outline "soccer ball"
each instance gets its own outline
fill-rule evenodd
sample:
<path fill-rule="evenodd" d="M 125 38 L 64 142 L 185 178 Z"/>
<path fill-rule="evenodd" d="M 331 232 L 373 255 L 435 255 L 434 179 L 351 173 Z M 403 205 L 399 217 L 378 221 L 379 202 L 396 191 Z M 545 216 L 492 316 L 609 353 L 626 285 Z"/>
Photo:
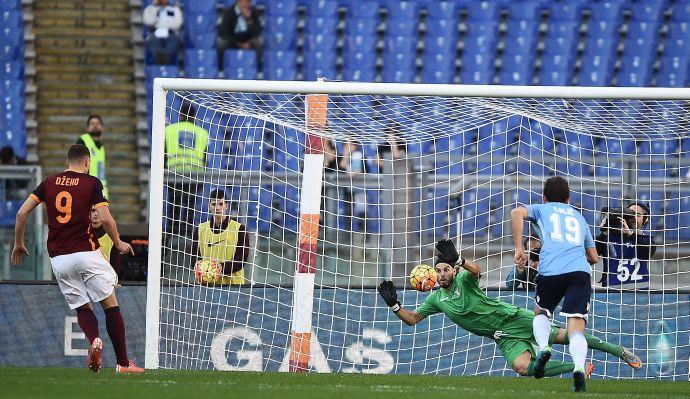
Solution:
<path fill-rule="evenodd" d="M 204 259 L 196 262 L 194 269 L 195 281 L 200 284 L 209 285 L 213 285 L 220 282 L 222 272 L 222 268 L 219 262 L 213 259 Z"/>
<path fill-rule="evenodd" d="M 413 268 L 410 274 L 410 283 L 412 287 L 416 290 L 425 292 L 426 291 L 430 291 L 436 285 L 437 279 L 437 274 L 433 267 L 425 264 L 421 264 Z"/>

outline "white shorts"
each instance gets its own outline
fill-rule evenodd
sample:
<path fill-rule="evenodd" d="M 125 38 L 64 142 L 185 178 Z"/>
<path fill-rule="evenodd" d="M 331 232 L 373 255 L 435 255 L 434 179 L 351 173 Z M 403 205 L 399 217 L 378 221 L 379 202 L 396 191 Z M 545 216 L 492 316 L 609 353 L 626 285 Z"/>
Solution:
<path fill-rule="evenodd" d="M 90 302 L 100 302 L 112 294 L 117 283 L 117 274 L 99 250 L 82 252 L 57 256 L 50 259 L 52 268 L 62 293 L 71 309 L 75 309 Z"/>

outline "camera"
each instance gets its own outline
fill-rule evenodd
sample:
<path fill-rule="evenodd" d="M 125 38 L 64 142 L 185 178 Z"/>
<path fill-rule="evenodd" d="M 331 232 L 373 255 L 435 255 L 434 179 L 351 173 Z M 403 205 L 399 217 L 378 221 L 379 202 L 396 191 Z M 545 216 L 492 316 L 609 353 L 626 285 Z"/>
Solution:
<path fill-rule="evenodd" d="M 602 220 L 606 220 L 606 224 L 605 227 L 611 229 L 620 229 L 622 224 L 621 219 L 625 221 L 629 228 L 633 228 L 635 221 L 635 213 L 631 210 L 627 208 L 611 207 L 605 207 L 601 209 L 602 216 Z"/>

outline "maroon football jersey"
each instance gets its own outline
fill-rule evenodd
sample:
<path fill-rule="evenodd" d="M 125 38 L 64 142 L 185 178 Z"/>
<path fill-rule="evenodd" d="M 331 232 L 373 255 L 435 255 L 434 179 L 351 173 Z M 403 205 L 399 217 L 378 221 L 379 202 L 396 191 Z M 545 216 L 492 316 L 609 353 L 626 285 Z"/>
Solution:
<path fill-rule="evenodd" d="M 48 232 L 47 247 L 49 256 L 52 257 L 79 252 L 92 251 L 99 248 L 99 241 L 93 234 L 90 219 L 90 212 L 93 204 L 96 208 L 109 205 L 103 194 L 103 186 L 99 179 L 87 174 L 69 171 L 65 171 L 48 177 L 34 190 L 30 197 L 39 202 L 45 202 L 48 216 Z"/>

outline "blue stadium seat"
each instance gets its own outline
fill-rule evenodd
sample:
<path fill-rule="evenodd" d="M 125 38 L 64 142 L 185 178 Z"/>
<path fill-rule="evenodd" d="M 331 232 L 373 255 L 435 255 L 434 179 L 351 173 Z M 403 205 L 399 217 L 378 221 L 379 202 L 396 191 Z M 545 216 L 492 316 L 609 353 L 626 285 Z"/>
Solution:
<path fill-rule="evenodd" d="M 663 19 L 663 13 L 666 5 L 664 1 L 654 0 L 639 0 L 631 5 L 631 19 L 634 21 L 644 21 L 657 23 Z"/>
<path fill-rule="evenodd" d="M 440 65 L 424 63 L 422 67 L 421 75 L 421 79 L 423 83 L 435 84 L 448 84 L 453 83 L 455 74 L 455 70 L 447 65 L 440 64 Z"/>
<path fill-rule="evenodd" d="M 266 5 L 266 14 L 269 16 L 297 16 L 297 8 L 298 4 L 297 0 L 269 0 Z"/>
<path fill-rule="evenodd" d="M 349 81 L 372 82 L 374 81 L 376 73 L 375 66 L 375 53 L 367 52 L 349 52 L 345 57 L 343 71 L 343 80 Z"/>
<path fill-rule="evenodd" d="M 186 21 L 186 16 L 191 13 L 206 13 L 215 12 L 216 6 L 216 0 L 194 0 L 192 1 L 185 1 L 181 4 L 184 9 L 184 15 Z"/>
<path fill-rule="evenodd" d="M 414 55 L 416 53 L 416 49 L 417 43 L 416 38 L 408 36 L 392 35 L 386 35 L 384 53 L 405 53 Z"/>
<path fill-rule="evenodd" d="M 389 64 L 385 63 L 382 72 L 382 81 L 390 83 L 413 83 L 415 78 L 416 71 L 411 68 L 402 68 L 395 64 Z"/>
<path fill-rule="evenodd" d="M 196 10 L 192 13 L 185 13 L 184 18 L 184 25 L 183 23 L 185 45 L 189 48 L 215 48 L 216 46 L 215 36 L 216 32 L 216 12 L 214 8 L 211 11 L 203 13 Z M 212 40 L 212 43 L 203 43 L 199 41 L 204 40 Z"/>
<path fill-rule="evenodd" d="M 300 160 L 304 155 L 306 147 L 306 134 L 290 128 L 285 128 L 277 125 L 274 133 L 274 151 L 273 155 L 275 162 L 273 172 L 290 172 L 297 173 L 301 171 L 300 166 Z"/>
<path fill-rule="evenodd" d="M 338 2 L 335 0 L 309 0 L 306 5 L 307 11 L 307 21 L 316 18 L 329 18 L 337 20 L 338 16 Z"/>
<path fill-rule="evenodd" d="M 619 23 L 607 20 L 594 20 L 589 23 L 587 30 L 587 34 L 586 41 L 588 45 L 592 42 L 596 42 L 597 40 L 602 39 L 608 41 L 617 42 L 617 38 L 619 33 Z"/>
<path fill-rule="evenodd" d="M 664 44 L 664 56 L 674 56 L 687 58 L 690 51 L 690 22 L 677 22 L 668 24 L 668 32 Z"/>
<path fill-rule="evenodd" d="M 490 210 L 489 189 L 479 189 L 473 190 L 471 189 L 463 192 L 462 201 L 460 231 L 460 235 L 465 236 L 469 236 L 477 238 L 482 237 L 488 237 L 489 233 Z"/>
<path fill-rule="evenodd" d="M 212 112 L 203 112 L 200 114 L 202 121 L 201 126 L 209 132 L 209 137 L 207 145 L 206 164 L 207 168 L 226 170 L 233 166 L 231 162 L 231 141 L 226 139 L 226 128 L 233 122 L 229 122 L 227 118 L 223 118 L 224 114 Z"/>
<path fill-rule="evenodd" d="M 657 190 L 649 191 L 639 190 L 636 196 L 637 200 L 646 204 L 650 207 L 651 215 L 651 219 L 649 225 L 653 230 L 662 226 L 665 203 L 665 197 L 666 193 L 662 190 L 656 189 Z"/>
<path fill-rule="evenodd" d="M 432 6 L 428 7 L 427 24 L 427 31 L 431 25 L 436 24 L 438 20 L 444 20 L 446 19 L 457 20 L 457 16 L 459 10 L 455 1 L 435 1 Z M 430 23 L 430 20 L 435 21 Z"/>
<path fill-rule="evenodd" d="M 564 21 L 562 22 L 550 24 L 548 28 L 548 32 L 545 41 L 545 54 L 568 56 L 566 57 L 574 56 L 575 50 L 579 39 L 578 34 L 579 24 L 576 22 Z"/>
<path fill-rule="evenodd" d="M 560 1 L 556 2 L 549 2 L 549 21 L 558 21 L 558 23 L 551 23 L 548 25 L 557 25 L 563 22 L 578 22 L 581 20 L 582 16 L 581 4 L 577 2 L 565 1 Z"/>
<path fill-rule="evenodd" d="M 672 155 L 676 154 L 679 147 L 679 142 L 675 140 L 665 139 L 660 140 L 645 140 L 640 143 L 638 150 L 638 155 Z"/>
<path fill-rule="evenodd" d="M 0 10 L 21 10 L 21 0 L 0 0 Z"/>
<path fill-rule="evenodd" d="M 468 17 L 468 21 L 477 21 L 481 20 L 484 21 L 497 20 L 499 15 L 500 10 L 499 6 L 497 2 L 489 1 L 470 1 L 467 8 Z"/>
<path fill-rule="evenodd" d="M 375 0 L 361 0 L 359 1 L 349 2 L 347 5 L 347 13 L 348 23 L 352 17 L 353 18 L 371 21 L 374 25 L 378 25 L 379 17 L 379 3 Z"/>
<path fill-rule="evenodd" d="M 277 15 L 268 17 L 265 19 L 264 35 L 267 39 L 266 44 L 266 49 L 281 50 L 292 50 L 295 48 L 297 40 L 297 26 L 298 20 L 297 16 Z"/>
<path fill-rule="evenodd" d="M 610 84 L 612 72 L 613 72 L 613 56 L 609 54 L 610 55 L 596 55 L 586 56 L 582 58 L 582 63 L 578 78 L 580 86 L 606 86 Z"/>
<path fill-rule="evenodd" d="M 543 54 L 541 61 L 541 67 L 539 77 L 539 85 L 555 85 L 566 86 L 572 83 L 573 70 L 572 69 L 574 59 L 568 57 L 560 54 Z"/>
<path fill-rule="evenodd" d="M 499 75 L 499 83 L 506 85 L 529 85 L 532 83 L 532 79 L 534 67 L 532 57 L 525 54 L 504 54 L 500 72 Z"/>
<path fill-rule="evenodd" d="M 656 79 L 656 86 L 663 87 L 684 87 L 688 77 L 688 58 L 672 57 L 662 57 L 660 60 L 660 67 Z"/>
<path fill-rule="evenodd" d="M 458 33 L 458 23 L 457 19 L 440 19 L 436 20 L 427 20 L 426 25 L 426 36 L 436 38 L 444 38 L 448 40 L 452 40 L 457 41 Z M 425 41 L 429 40 L 425 38 Z"/>
<path fill-rule="evenodd" d="M 690 1 L 686 0 L 683 0 L 674 2 L 671 14 L 671 21 L 676 22 L 686 22 L 690 21 Z"/>
<path fill-rule="evenodd" d="M 186 77 L 195 78 L 217 78 L 218 74 L 218 68 L 217 53 L 215 49 L 189 49 L 185 51 L 185 69 Z"/>
<path fill-rule="evenodd" d="M 223 56 L 223 65 L 224 75 L 226 79 L 255 79 L 257 74 L 257 68 L 256 53 L 252 50 L 226 50 Z"/>
<path fill-rule="evenodd" d="M 372 37 L 376 35 L 376 30 L 378 25 L 378 21 L 360 18 L 347 18 L 345 26 L 345 36 L 359 36 L 357 35 Z"/>
<path fill-rule="evenodd" d="M 538 36 L 533 21 L 525 20 L 509 20 L 508 23 L 507 32 L 504 40 L 505 50 L 514 53 L 532 54 L 536 52 L 536 47 Z"/>
<path fill-rule="evenodd" d="M 263 235 L 271 231 L 272 215 L 272 210 L 274 206 L 272 192 L 274 188 L 269 185 L 265 185 L 258 187 L 249 187 L 248 192 L 248 199 L 246 207 L 247 221 L 247 229 L 251 231 L 257 231 Z"/>
<path fill-rule="evenodd" d="M 418 22 L 416 18 L 414 19 L 386 19 L 386 37 L 395 36 L 401 36 L 408 37 L 415 41 L 418 35 Z"/>
<path fill-rule="evenodd" d="M 427 35 L 424 40 L 423 55 L 423 65 L 425 61 L 424 60 L 425 59 L 430 57 L 433 58 L 435 54 L 440 54 L 438 53 L 449 55 L 455 58 L 457 42 L 455 39 L 449 38 L 445 36 L 433 36 Z"/>
<path fill-rule="evenodd" d="M 458 175 L 469 172 L 469 168 L 464 168 L 465 165 L 463 161 L 464 155 L 468 151 L 468 147 L 472 144 L 470 135 L 462 132 L 447 136 L 440 137 L 435 140 L 434 154 L 435 168 L 435 174 L 447 174 Z"/>
<path fill-rule="evenodd" d="M 667 204 L 664 220 L 665 235 L 667 239 L 674 241 L 686 240 L 690 239 L 690 193 L 686 191 L 668 193 L 666 202 Z"/>
<path fill-rule="evenodd" d="M 0 62 L 4 61 L 17 60 L 23 59 L 24 53 L 24 48 L 23 31 L 18 29 L 13 29 L 5 27 L 4 26 L 0 32 Z"/>
<path fill-rule="evenodd" d="M 387 10 L 387 19 L 399 19 L 416 20 L 418 16 L 417 13 L 418 11 L 416 1 L 402 0 L 388 0 L 384 3 Z"/>
<path fill-rule="evenodd" d="M 265 148 L 263 144 L 263 130 L 259 125 L 259 121 L 247 117 L 237 123 L 230 133 L 232 142 L 233 156 L 234 163 L 232 169 L 240 171 L 259 171 L 263 169 L 263 164 L 265 157 Z"/>
<path fill-rule="evenodd" d="M 464 52 L 472 54 L 490 52 L 495 53 L 498 34 L 498 23 L 495 21 L 468 21 L 467 26 L 468 31 L 465 35 L 464 42 Z"/>
<path fill-rule="evenodd" d="M 509 26 L 511 21 L 515 21 L 519 20 L 524 21 L 538 21 L 540 17 L 540 10 L 541 6 L 539 1 L 533 0 L 524 0 L 516 2 L 511 2 L 508 4 Z M 536 29 L 536 24 L 532 24 Z"/>
<path fill-rule="evenodd" d="M 612 21 L 619 22 L 622 17 L 622 10 L 623 12 L 622 2 L 618 1 L 601 1 L 599 2 L 594 2 L 589 4 L 590 11 L 592 20 L 599 21 Z"/>
<path fill-rule="evenodd" d="M 360 52 L 373 53 L 376 46 L 377 38 L 367 35 L 349 35 L 351 36 L 346 36 L 343 49 L 345 53 L 353 53 Z"/>
<path fill-rule="evenodd" d="M 16 216 L 24 201 L 14 200 L 6 200 L 0 201 L 0 227 L 11 227 L 15 226 Z"/>
<path fill-rule="evenodd" d="M 618 73 L 617 86 L 626 87 L 641 87 L 648 86 L 651 80 L 651 75 L 650 66 L 646 65 L 636 66 L 633 64 L 624 64 Z M 648 60 L 645 58 L 640 58 L 643 60 Z"/>
<path fill-rule="evenodd" d="M 271 80 L 295 80 L 297 75 L 296 60 L 297 56 L 295 51 L 270 50 L 265 52 L 264 57 L 264 79 Z"/>
<path fill-rule="evenodd" d="M 13 61 L 4 61 L 0 62 L 0 80 L 13 79 L 24 79 L 24 60 L 15 60 Z"/>
<path fill-rule="evenodd" d="M 640 55 L 648 57 L 652 51 L 656 49 L 658 31 L 657 26 L 649 22 L 632 22 L 628 24 L 628 32 L 625 44 L 624 56 L 636 55 Z"/>
<path fill-rule="evenodd" d="M 600 210 L 596 203 L 596 199 L 593 193 L 588 191 L 581 192 L 576 190 L 571 190 L 570 204 L 580 212 L 589 226 L 598 225 L 595 214 Z"/>
<path fill-rule="evenodd" d="M 337 36 L 337 30 L 338 20 L 337 15 L 335 18 L 329 17 L 311 17 L 306 20 L 305 29 L 305 33 L 309 35 L 330 35 Z"/>
<path fill-rule="evenodd" d="M 23 30 L 23 24 L 21 11 L 6 10 L 4 11 L 0 11 L 0 25 L 4 28 L 18 29 Z"/>
<path fill-rule="evenodd" d="M 648 155 L 638 157 L 637 162 L 637 179 L 640 181 L 656 178 L 662 178 L 666 177 L 671 168 L 671 165 L 667 165 L 667 160 L 666 156 L 660 155 Z"/>
<path fill-rule="evenodd" d="M 303 79 L 307 81 L 313 81 L 320 77 L 325 77 L 331 79 L 336 79 L 336 59 L 337 55 L 335 52 L 327 51 L 306 51 L 303 57 L 304 61 L 303 66 Z"/>

